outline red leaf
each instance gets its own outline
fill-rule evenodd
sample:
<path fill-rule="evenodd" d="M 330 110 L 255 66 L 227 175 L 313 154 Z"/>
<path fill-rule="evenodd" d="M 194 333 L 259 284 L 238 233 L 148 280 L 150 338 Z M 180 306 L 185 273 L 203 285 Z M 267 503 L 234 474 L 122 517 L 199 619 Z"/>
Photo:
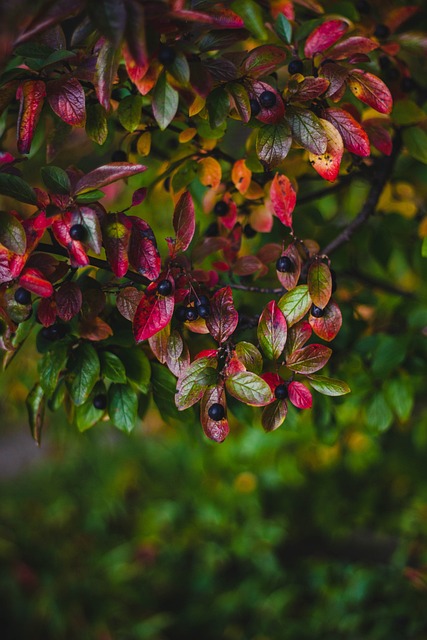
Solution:
<path fill-rule="evenodd" d="M 363 122 L 363 125 L 368 135 L 371 144 L 378 150 L 385 155 L 389 156 L 392 152 L 393 144 L 389 131 L 379 124 L 377 119 L 370 119 Z"/>
<path fill-rule="evenodd" d="M 321 369 L 328 361 L 332 353 L 331 349 L 325 346 L 317 344 L 313 344 L 295 351 L 287 358 L 286 366 L 293 371 L 303 374 L 308 374 L 313 373 Z"/>
<path fill-rule="evenodd" d="M 289 399 L 292 404 L 298 408 L 303 409 L 308 409 L 312 407 L 312 395 L 305 385 L 297 381 L 295 381 L 288 384 L 288 393 Z"/>
<path fill-rule="evenodd" d="M 181 196 L 175 206 L 173 217 L 173 225 L 176 236 L 175 251 L 185 251 L 190 244 L 194 234 L 195 228 L 195 217 L 194 204 L 190 194 L 187 190 Z"/>
<path fill-rule="evenodd" d="M 41 324 L 46 327 L 50 326 L 55 323 L 56 319 L 56 304 L 54 299 L 49 297 L 41 299 L 37 311 L 37 317 Z"/>
<path fill-rule="evenodd" d="M 326 341 L 330 341 L 334 339 L 340 330 L 342 323 L 342 314 L 337 304 L 332 299 L 325 308 L 323 316 L 319 318 L 316 318 L 310 314 L 309 319 L 310 324 L 316 335 Z"/>
<path fill-rule="evenodd" d="M 44 81 L 28 80 L 22 83 L 18 88 L 17 93 L 17 97 L 20 101 L 20 106 L 17 124 L 17 129 L 18 141 L 17 145 L 20 153 L 25 154 L 30 152 L 31 144 L 46 94 L 46 87 Z"/>
<path fill-rule="evenodd" d="M 266 124 L 274 124 L 279 122 L 283 119 L 285 112 L 285 106 L 282 97 L 278 91 L 269 84 L 257 80 L 253 82 L 251 89 L 249 93 L 250 98 L 254 98 L 258 100 L 261 94 L 266 91 L 272 92 L 276 97 L 276 101 L 274 105 L 268 108 L 261 106 L 261 109 L 259 113 L 256 117 L 257 120 Z"/>
<path fill-rule="evenodd" d="M 287 355 L 289 355 L 294 352 L 294 351 L 303 347 L 310 338 L 312 334 L 312 329 L 309 323 L 305 320 L 301 320 L 301 321 L 294 325 L 288 329 L 288 336 L 286 346 L 286 351 Z"/>
<path fill-rule="evenodd" d="M 236 224 L 237 220 L 237 205 L 228 193 L 223 196 L 223 201 L 227 203 L 229 208 L 228 213 L 224 216 L 219 218 L 219 222 L 223 225 L 228 229 L 232 230 Z"/>
<path fill-rule="evenodd" d="M 127 178 L 145 171 L 148 168 L 142 165 L 125 162 L 114 162 L 104 165 L 92 171 L 78 180 L 74 188 L 74 195 L 83 193 L 100 188 L 118 180 Z"/>
<path fill-rule="evenodd" d="M 322 64 L 319 70 L 320 75 L 329 81 L 329 86 L 325 96 L 329 97 L 334 97 L 341 91 L 345 91 L 345 83 L 348 77 L 349 73 L 347 68 L 332 62 Z"/>
<path fill-rule="evenodd" d="M 284 288 L 289 291 L 295 288 L 298 282 L 300 276 L 301 270 L 301 259 L 297 249 L 294 243 L 291 243 L 287 248 L 281 255 L 289 258 L 292 262 L 292 266 L 290 270 L 286 272 L 281 272 L 276 270 L 277 275 L 278 279 Z"/>
<path fill-rule="evenodd" d="M 19 279 L 19 286 L 24 288 L 38 296 L 45 298 L 52 296 L 54 292 L 52 284 L 43 278 L 41 272 L 35 269 L 26 269 Z"/>
<path fill-rule="evenodd" d="M 287 54 L 286 50 L 275 45 L 262 45 L 251 50 L 243 62 L 242 67 L 243 71 L 254 78 L 257 78 L 271 74 L 274 70 L 286 60 Z"/>
<path fill-rule="evenodd" d="M 276 360 L 280 357 L 285 345 L 287 337 L 287 326 L 285 318 L 283 314 L 278 307 L 275 301 L 270 301 L 265 308 L 262 313 L 259 320 L 257 332 L 257 336 L 261 347 L 266 357 L 272 360 Z"/>
<path fill-rule="evenodd" d="M 79 332 L 81 337 L 91 341 L 100 341 L 105 340 L 109 337 L 113 335 L 113 330 L 101 317 L 96 317 L 89 320 L 82 322 L 79 327 Z"/>
<path fill-rule="evenodd" d="M 217 3 L 212 3 L 212 8 L 208 13 L 204 13 L 197 11 L 182 9 L 175 11 L 170 14 L 173 18 L 184 20 L 186 22 L 197 22 L 207 24 L 216 25 L 223 29 L 235 29 L 244 28 L 244 21 L 239 15 Z"/>
<path fill-rule="evenodd" d="M 69 232 L 70 231 L 72 214 L 70 212 L 66 212 L 53 221 L 51 226 L 54 236 L 59 243 L 66 248 L 70 256 L 71 267 L 81 267 L 89 264 L 89 260 L 81 242 L 72 239 Z"/>
<path fill-rule="evenodd" d="M 13 276 L 10 269 L 8 255 L 8 251 L 0 251 L 0 284 L 2 284 L 11 280 L 12 280 Z"/>
<path fill-rule="evenodd" d="M 365 157 L 370 155 L 370 148 L 368 136 L 360 124 L 346 110 L 335 108 L 328 108 L 323 113 L 323 118 L 329 122 L 337 129 L 341 136 L 345 147 L 353 154 Z"/>
<path fill-rule="evenodd" d="M 132 224 L 132 229 L 129 248 L 129 260 L 133 268 L 150 280 L 156 280 L 160 274 L 161 266 L 161 259 L 155 243 L 155 238 L 150 226 L 144 220 L 130 215 L 128 218 Z"/>
<path fill-rule="evenodd" d="M 132 207 L 140 204 L 145 200 L 147 193 L 147 188 L 145 187 L 141 187 L 143 188 L 138 189 L 133 193 L 132 198 Z"/>
<path fill-rule="evenodd" d="M 98 44 L 95 50 L 97 54 L 96 67 L 96 78 L 95 87 L 97 98 L 107 112 L 110 108 L 110 99 L 113 82 L 115 77 L 120 58 L 120 49 L 114 47 L 110 41 L 101 39 Z"/>
<path fill-rule="evenodd" d="M 329 82 L 326 78 L 318 77 L 307 77 L 303 78 L 300 76 L 302 78 L 300 82 L 295 78 L 291 80 L 288 86 L 289 96 L 290 99 L 300 101 L 309 101 L 314 99 L 325 93 L 329 86 Z"/>
<path fill-rule="evenodd" d="M 76 78 L 71 78 L 64 81 L 62 79 L 51 82 L 47 85 L 47 99 L 53 111 L 66 123 L 73 126 L 84 126 L 86 118 L 85 97 L 84 91 L 82 86 Z"/>
<path fill-rule="evenodd" d="M 341 135 L 333 125 L 328 120 L 320 119 L 325 132 L 327 136 L 327 146 L 326 151 L 322 154 L 317 154 L 309 152 L 309 159 L 314 169 L 318 172 L 320 176 L 332 183 L 338 176 L 344 149 L 344 145 Z"/>
<path fill-rule="evenodd" d="M 111 213 L 106 216 L 102 228 L 103 238 L 107 259 L 114 273 L 117 277 L 122 277 L 126 274 L 129 265 L 128 256 L 128 251 L 132 227 L 132 223 L 124 213 Z"/>
<path fill-rule="evenodd" d="M 141 59 L 139 63 L 134 59 L 127 46 L 125 45 L 122 50 L 127 72 L 129 77 L 133 83 L 139 82 L 143 78 L 147 72 L 149 67 L 149 63 L 147 58 L 143 54 L 143 59 Z"/>
<path fill-rule="evenodd" d="M 250 275 L 264 268 L 262 262 L 255 256 L 250 255 L 246 255 L 238 258 L 233 268 L 233 274 L 240 276 L 245 276 Z"/>
<path fill-rule="evenodd" d="M 208 411 L 211 406 L 217 403 L 223 406 L 226 412 L 226 401 L 224 389 L 222 386 L 211 385 L 207 388 L 202 397 L 200 408 L 200 413 L 201 421 L 204 432 L 207 437 L 216 442 L 221 442 L 226 438 L 229 433 L 229 424 L 226 416 L 219 421 L 215 421 L 209 418 Z"/>
<path fill-rule="evenodd" d="M 134 287 L 130 286 L 121 289 L 116 299 L 116 304 L 117 308 L 123 317 L 132 322 L 134 318 L 137 308 L 144 294 L 144 293 Z"/>
<path fill-rule="evenodd" d="M 390 91 L 383 81 L 376 76 L 363 70 L 355 69 L 350 74 L 348 82 L 348 86 L 352 92 L 357 98 L 377 111 L 384 114 L 388 114 L 392 111 L 393 101 Z"/>
<path fill-rule="evenodd" d="M 328 59 L 334 59 L 339 60 L 348 58 L 356 54 L 367 54 L 379 47 L 378 43 L 368 38 L 360 36 L 353 36 L 337 44 L 327 52 Z"/>
<path fill-rule="evenodd" d="M 172 317 L 174 309 L 174 300 L 173 296 L 153 296 L 147 297 L 145 294 L 141 299 L 136 311 L 133 322 L 133 330 L 136 341 L 139 342 L 150 338 L 163 329 L 170 321 Z"/>
<path fill-rule="evenodd" d="M 236 328 L 238 323 L 238 313 L 234 306 L 231 288 L 228 286 L 217 291 L 211 299 L 210 305 L 211 309 L 210 315 L 206 320 L 206 324 L 213 338 L 220 344 L 221 344 L 229 338 Z"/>
<path fill-rule="evenodd" d="M 348 28 L 348 24 L 341 20 L 336 19 L 325 22 L 316 28 L 314 30 L 307 38 L 304 49 L 304 53 L 306 57 L 312 57 L 316 54 L 322 52 L 330 47 L 341 38 Z"/>
<path fill-rule="evenodd" d="M 56 293 L 55 297 L 57 309 L 57 315 L 66 322 L 70 321 L 75 316 L 79 313 L 82 305 L 82 292 L 76 283 L 72 282 L 65 282 L 60 287 Z"/>
<path fill-rule="evenodd" d="M 277 386 L 284 383 L 284 381 L 278 374 L 271 372 L 265 372 L 267 373 L 263 373 L 260 377 L 267 382 L 273 392 L 274 392 Z"/>
<path fill-rule="evenodd" d="M 284 175 L 276 174 L 270 188 L 270 197 L 274 212 L 281 222 L 292 229 L 292 213 L 296 204 L 296 193 L 288 177 Z"/>

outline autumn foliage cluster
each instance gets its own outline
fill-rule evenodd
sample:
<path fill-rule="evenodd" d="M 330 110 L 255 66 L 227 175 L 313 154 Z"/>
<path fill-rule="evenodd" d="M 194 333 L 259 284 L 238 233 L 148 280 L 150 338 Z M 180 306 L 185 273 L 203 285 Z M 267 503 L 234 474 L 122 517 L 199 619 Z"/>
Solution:
<path fill-rule="evenodd" d="M 410 69 L 426 43 L 419 34 L 405 32 L 402 27 L 420 8 L 402 5 L 386 11 L 381 3 L 355 2 L 350 16 L 316 0 L 226 1 L 221 4 L 203 1 L 78 0 L 54 3 L 16 3 L 2 20 L 2 72 L 0 76 L 0 109 L 4 144 L 0 157 L 0 191 L 8 208 L 0 212 L 0 293 L 1 339 L 5 366 L 34 333 L 40 357 L 39 376 L 27 400 L 33 435 L 39 441 L 46 405 L 52 412 L 63 406 L 81 431 L 108 417 L 117 428 L 130 431 L 145 412 L 152 396 L 158 405 L 168 404 L 171 420 L 198 403 L 203 431 L 218 443 L 229 434 L 227 404 L 239 403 L 262 408 L 262 424 L 267 432 L 278 428 L 286 418 L 288 402 L 301 410 L 312 407 L 312 390 L 331 396 L 347 394 L 348 385 L 321 372 L 333 353 L 329 345 L 341 329 L 342 315 L 334 296 L 337 278 L 330 257 L 374 211 L 397 155 L 404 145 L 415 157 L 422 155 L 418 141 L 425 132 L 401 108 L 393 120 L 393 100 L 405 101 L 414 84 Z M 314 239 L 296 237 L 293 219 L 308 179 L 342 186 L 353 173 L 373 176 L 367 204 L 358 217 L 324 248 Z M 173 237 L 157 235 L 139 211 L 160 191 L 169 195 Z M 93 140 L 94 156 L 68 166 L 60 154 L 72 138 Z M 102 200 L 113 182 L 127 180 L 134 193 L 120 210 Z M 26 180 L 26 169 L 41 148 L 46 160 L 34 185 Z M 300 165 L 299 175 L 288 177 L 286 168 L 291 161 Z M 122 132 L 121 149 L 112 144 L 111 130 Z M 276 225 L 276 241 L 261 241 Z M 100 164 L 98 148 L 112 160 Z M 267 303 L 256 304 L 258 294 L 269 295 Z"/>

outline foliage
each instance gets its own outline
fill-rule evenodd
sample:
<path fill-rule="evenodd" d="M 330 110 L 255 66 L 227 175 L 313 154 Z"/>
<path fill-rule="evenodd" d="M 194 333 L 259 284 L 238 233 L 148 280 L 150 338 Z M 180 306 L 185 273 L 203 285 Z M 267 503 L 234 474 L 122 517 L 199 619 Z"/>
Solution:
<path fill-rule="evenodd" d="M 160 2 L 76 2 L 68 4 L 18 2 L 5 14 L 0 109 L 5 150 L 0 155 L 0 191 L 7 205 L 0 216 L 1 343 L 5 367 L 35 331 L 40 375 L 27 399 L 32 434 L 40 442 L 44 412 L 65 406 L 68 417 L 82 432 L 108 417 L 118 429 L 128 431 L 144 416 L 152 396 L 165 420 L 192 420 L 192 407 L 199 403 L 203 433 L 220 443 L 230 431 L 228 408 L 241 420 L 249 406 L 262 407 L 261 423 L 266 431 L 276 430 L 285 420 L 289 403 L 302 410 L 312 407 L 312 390 L 329 397 L 349 393 L 348 385 L 323 371 L 333 353 L 329 346 L 342 327 L 342 310 L 349 317 L 351 293 L 338 295 L 330 257 L 358 231 L 384 203 L 399 156 L 426 163 L 423 147 L 426 117 L 418 103 L 426 84 L 419 61 L 426 48 L 425 35 L 405 26 L 418 20 L 421 6 L 397 6 L 383 16 L 381 5 L 307 2 Z M 401 406 L 392 387 L 404 388 L 406 360 L 414 357 L 412 339 L 422 326 L 416 305 L 406 340 L 390 342 L 373 320 L 360 357 L 373 360 L 367 378 L 393 372 L 389 388 L 369 398 L 369 422 L 380 431 L 409 415 L 414 395 Z M 346 209 L 359 208 L 348 216 L 327 208 L 330 196 L 341 191 Z M 342 357 L 352 358 L 351 317 L 347 318 L 347 336 L 337 338 Z M 325 196 L 322 223 L 335 216 L 330 225 L 319 224 L 306 206 Z M 401 233 L 417 234 L 416 218 L 386 231 L 397 241 Z M 351 385 L 370 396 L 360 371 L 354 370 Z M 40 170 L 41 181 L 22 161 L 24 155 Z M 117 181 L 127 180 L 133 192 L 120 192 Z M 9 131 L 17 122 L 17 151 Z M 372 256 L 386 267 L 389 256 L 379 257 L 377 248 Z M 403 289 L 389 285 L 390 293 L 406 295 Z M 217 216 L 204 230 L 205 216 Z M 336 183 L 318 190 L 320 180 Z M 17 11 L 26 16 L 25 24 L 16 20 Z M 367 281 L 381 289 L 382 280 Z M 157 239 L 169 233 L 164 246 Z M 427 236 L 426 224 L 418 232 Z M 391 356 L 392 368 L 383 363 Z"/>

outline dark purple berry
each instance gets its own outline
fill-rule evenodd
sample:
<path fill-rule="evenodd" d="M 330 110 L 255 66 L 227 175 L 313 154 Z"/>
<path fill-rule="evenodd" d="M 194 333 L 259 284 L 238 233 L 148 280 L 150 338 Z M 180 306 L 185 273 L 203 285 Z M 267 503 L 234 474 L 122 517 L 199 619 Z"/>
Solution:
<path fill-rule="evenodd" d="M 76 241 L 80 241 L 84 239 L 86 232 L 85 227 L 81 224 L 75 224 L 71 226 L 69 233 L 71 238 Z"/>
<path fill-rule="evenodd" d="M 280 399 L 281 400 L 286 399 L 288 395 L 287 386 L 284 384 L 280 384 L 275 388 L 275 392 L 274 392 L 276 399 Z"/>
<path fill-rule="evenodd" d="M 246 238 L 250 239 L 256 236 L 257 232 L 249 223 L 245 225 L 243 229 L 243 233 Z"/>
<path fill-rule="evenodd" d="M 289 74 L 293 75 L 298 73 L 302 73 L 304 68 L 302 60 L 301 61 L 298 57 L 297 59 L 291 60 L 289 64 L 288 65 L 288 70 Z"/>
<path fill-rule="evenodd" d="M 321 308 L 313 304 L 311 308 L 311 315 L 316 318 L 319 318 L 323 316 L 325 311 Z"/>
<path fill-rule="evenodd" d="M 377 25 L 374 31 L 374 36 L 380 39 L 387 38 L 390 34 L 390 30 L 388 26 L 384 24 L 377 24 Z"/>
<path fill-rule="evenodd" d="M 100 394 L 95 395 L 93 399 L 93 405 L 96 409 L 100 410 L 104 410 L 106 408 L 107 404 L 107 396 L 104 394 L 100 393 Z"/>
<path fill-rule="evenodd" d="M 187 307 L 186 310 L 186 320 L 190 322 L 196 320 L 199 314 L 198 313 L 197 309 L 194 307 Z"/>
<path fill-rule="evenodd" d="M 221 200 L 221 201 L 217 202 L 214 207 L 214 214 L 218 216 L 219 217 L 223 217 L 227 214 L 229 210 L 229 206 L 225 201 Z"/>
<path fill-rule="evenodd" d="M 284 273 L 288 272 L 292 270 L 293 264 L 289 257 L 285 256 L 281 256 L 277 261 L 276 263 L 276 267 L 277 271 Z"/>
<path fill-rule="evenodd" d="M 202 305 L 209 305 L 209 299 L 206 295 L 202 294 L 197 299 L 196 306 L 198 307 Z"/>
<path fill-rule="evenodd" d="M 14 297 L 15 301 L 20 304 L 23 305 L 27 305 L 31 303 L 31 293 L 22 287 L 19 287 L 15 292 Z"/>
<path fill-rule="evenodd" d="M 208 417 L 214 421 L 219 421 L 223 419 L 225 415 L 225 411 L 224 407 L 220 404 L 219 403 L 215 403 L 210 406 L 208 410 Z"/>
<path fill-rule="evenodd" d="M 163 280 L 158 284 L 157 289 L 158 293 L 163 296 L 169 296 L 172 292 L 172 284 L 170 280 L 166 279 L 164 280 Z"/>
<path fill-rule="evenodd" d="M 209 305 L 201 304 L 203 305 L 198 305 L 197 308 L 198 313 L 201 318 L 207 318 L 210 314 L 210 309 Z"/>
<path fill-rule="evenodd" d="M 259 97 L 259 101 L 262 107 L 266 108 L 270 108 L 274 106 L 275 105 L 277 100 L 277 96 L 271 91 L 267 90 L 263 92 L 262 92 L 260 96 Z"/>
<path fill-rule="evenodd" d="M 186 316 L 186 309 L 184 306 L 180 306 L 176 308 L 175 315 L 178 321 L 182 322 L 186 321 L 187 317 Z"/>
<path fill-rule="evenodd" d="M 164 65 L 170 65 L 174 62 L 176 57 L 176 53 L 173 47 L 166 45 L 161 45 L 159 50 L 158 57 L 159 62 Z"/>
<path fill-rule="evenodd" d="M 43 327 L 41 330 L 41 334 L 43 338 L 50 341 L 54 341 L 62 339 L 66 334 L 67 330 L 66 326 L 58 323 L 54 323 L 54 324 L 48 327 Z"/>
<path fill-rule="evenodd" d="M 253 98 L 254 99 L 250 99 L 250 102 L 251 116 L 255 117 L 260 113 L 261 109 L 260 105 L 257 99 Z"/>
<path fill-rule="evenodd" d="M 111 161 L 114 162 L 127 162 L 128 157 L 125 151 L 119 149 L 119 150 L 114 151 L 111 157 Z"/>

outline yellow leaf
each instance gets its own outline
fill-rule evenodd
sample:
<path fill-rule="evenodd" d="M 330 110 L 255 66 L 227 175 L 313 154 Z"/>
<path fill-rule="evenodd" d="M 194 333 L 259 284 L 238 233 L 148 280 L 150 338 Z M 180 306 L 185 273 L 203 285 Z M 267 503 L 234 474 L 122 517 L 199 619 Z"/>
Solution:
<path fill-rule="evenodd" d="M 234 163 L 231 175 L 232 180 L 237 190 L 242 194 L 246 192 L 249 187 L 251 180 L 252 173 L 250 169 L 247 168 L 244 159 L 240 159 Z"/>
<path fill-rule="evenodd" d="M 198 95 L 197 94 L 192 104 L 190 105 L 189 110 L 189 116 L 192 117 L 198 114 L 204 108 L 206 101 L 205 99 Z"/>
<path fill-rule="evenodd" d="M 193 139 L 196 134 L 197 134 L 197 130 L 192 127 L 190 127 L 180 132 L 179 137 L 179 142 L 183 144 L 188 142 Z"/>
<path fill-rule="evenodd" d="M 198 177 L 202 185 L 216 189 L 220 185 L 222 174 L 221 167 L 217 160 L 211 157 L 207 157 L 199 161 L 198 172 Z"/>
<path fill-rule="evenodd" d="M 150 152 L 151 146 L 151 133 L 149 132 L 143 132 L 139 137 L 137 143 L 137 150 L 139 155 L 144 156 L 148 156 Z"/>

